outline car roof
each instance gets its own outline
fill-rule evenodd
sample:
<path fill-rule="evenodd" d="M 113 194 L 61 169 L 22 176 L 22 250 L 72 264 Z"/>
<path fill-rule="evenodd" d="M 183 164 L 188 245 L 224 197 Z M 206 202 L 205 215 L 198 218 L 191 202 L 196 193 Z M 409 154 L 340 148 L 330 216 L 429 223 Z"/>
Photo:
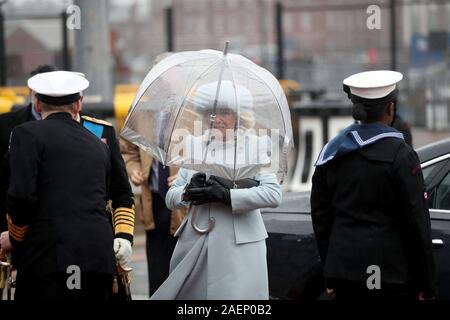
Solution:
<path fill-rule="evenodd" d="M 426 162 L 433 159 L 446 154 L 450 153 L 450 138 L 442 140 L 427 145 L 417 149 L 417 153 L 421 162 L 421 163 Z"/>

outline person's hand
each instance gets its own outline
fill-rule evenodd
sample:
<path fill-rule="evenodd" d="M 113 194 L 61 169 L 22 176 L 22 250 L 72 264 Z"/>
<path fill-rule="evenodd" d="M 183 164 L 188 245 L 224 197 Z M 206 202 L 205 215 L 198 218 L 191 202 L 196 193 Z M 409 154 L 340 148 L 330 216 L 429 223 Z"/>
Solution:
<path fill-rule="evenodd" d="M 170 188 L 177 177 L 177 174 L 175 174 L 173 175 L 168 177 L 167 182 L 167 183 Z"/>
<path fill-rule="evenodd" d="M 423 301 L 424 300 L 436 300 L 436 297 L 435 296 L 427 298 L 425 298 L 423 290 L 421 293 L 420 291 L 419 298 L 418 296 L 419 300 Z"/>
<path fill-rule="evenodd" d="M 114 246 L 113 246 L 117 262 L 122 268 L 125 268 L 129 267 L 130 261 L 131 263 L 132 250 L 131 242 L 129 240 L 121 238 L 115 238 L 114 241 Z"/>
<path fill-rule="evenodd" d="M 325 291 L 328 297 L 332 299 L 335 299 L 335 293 L 334 289 L 326 288 L 326 291 Z"/>
<path fill-rule="evenodd" d="M 194 188 L 200 188 L 205 186 L 206 182 L 206 174 L 201 172 L 198 172 L 193 175 L 189 183 L 186 187 L 183 194 L 183 200 L 186 201 L 191 201 L 190 196 L 190 190 Z"/>
<path fill-rule="evenodd" d="M 2 250 L 6 253 L 12 250 L 13 248 L 11 242 L 10 243 L 9 231 L 5 231 L 0 234 L 0 249 Z"/>
<path fill-rule="evenodd" d="M 206 183 L 206 174 L 202 172 L 198 172 L 193 175 L 188 186 L 188 188 L 197 188 L 204 187 Z"/>
<path fill-rule="evenodd" d="M 133 170 L 130 178 L 133 184 L 135 184 L 137 186 L 141 185 L 144 181 L 144 178 L 142 172 L 139 170 Z"/>
<path fill-rule="evenodd" d="M 230 190 L 226 188 L 220 184 L 214 179 L 210 179 L 206 182 L 206 186 L 202 188 L 193 188 L 189 190 L 189 198 L 193 203 L 195 205 L 201 205 L 207 203 L 216 202 L 220 202 L 230 206 L 231 203 Z"/>

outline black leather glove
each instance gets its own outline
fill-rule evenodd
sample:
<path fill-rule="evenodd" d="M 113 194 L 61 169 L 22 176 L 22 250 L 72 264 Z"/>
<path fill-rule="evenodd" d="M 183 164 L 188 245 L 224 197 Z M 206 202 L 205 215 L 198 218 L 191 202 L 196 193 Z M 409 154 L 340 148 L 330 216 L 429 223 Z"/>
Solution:
<path fill-rule="evenodd" d="M 189 198 L 193 203 L 195 205 L 201 205 L 207 203 L 216 202 L 220 202 L 230 206 L 231 203 L 230 190 L 223 186 L 214 179 L 210 178 L 206 183 L 205 187 L 198 188 L 194 188 L 190 189 L 189 194 Z"/>
<path fill-rule="evenodd" d="M 259 186 L 259 181 L 250 178 L 242 179 L 234 181 L 224 178 L 212 175 L 211 174 L 210 178 L 215 180 L 224 187 L 230 190 L 231 189 L 237 189 L 250 188 Z"/>
<path fill-rule="evenodd" d="M 201 172 L 198 172 L 193 175 L 188 185 L 187 185 L 183 194 L 183 200 L 187 201 L 191 201 L 190 196 L 190 190 L 194 188 L 201 188 L 205 186 L 206 182 L 206 174 Z"/>

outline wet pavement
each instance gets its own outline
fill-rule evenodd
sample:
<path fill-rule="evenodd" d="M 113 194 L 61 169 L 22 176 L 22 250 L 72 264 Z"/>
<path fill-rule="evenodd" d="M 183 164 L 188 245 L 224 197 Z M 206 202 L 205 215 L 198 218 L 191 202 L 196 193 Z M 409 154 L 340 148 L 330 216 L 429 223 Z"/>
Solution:
<path fill-rule="evenodd" d="M 147 263 L 146 259 L 145 242 L 145 233 L 142 231 L 138 231 L 135 236 L 133 248 L 133 254 L 131 266 L 133 269 L 132 273 L 131 290 L 133 300 L 146 300 L 149 298 L 148 281 Z"/>

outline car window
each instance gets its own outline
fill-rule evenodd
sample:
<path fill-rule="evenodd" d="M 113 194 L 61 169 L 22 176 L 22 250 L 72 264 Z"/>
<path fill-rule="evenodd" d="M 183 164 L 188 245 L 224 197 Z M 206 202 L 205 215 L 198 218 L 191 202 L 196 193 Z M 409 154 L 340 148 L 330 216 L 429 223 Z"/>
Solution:
<path fill-rule="evenodd" d="M 422 171 L 426 188 L 429 191 L 435 191 L 436 186 L 441 182 L 444 176 L 448 170 L 446 168 L 450 165 L 450 161 L 449 159 L 445 159 L 429 165 L 427 165 L 421 169 L 423 170 Z"/>
<path fill-rule="evenodd" d="M 424 180 L 426 180 L 429 175 L 433 170 L 439 163 L 435 163 L 437 164 L 430 165 L 422 169 L 422 173 L 423 173 Z"/>
<path fill-rule="evenodd" d="M 447 173 L 447 174 L 440 184 L 437 186 L 436 191 L 434 205 L 435 203 L 435 209 L 450 210 L 450 173 Z"/>

